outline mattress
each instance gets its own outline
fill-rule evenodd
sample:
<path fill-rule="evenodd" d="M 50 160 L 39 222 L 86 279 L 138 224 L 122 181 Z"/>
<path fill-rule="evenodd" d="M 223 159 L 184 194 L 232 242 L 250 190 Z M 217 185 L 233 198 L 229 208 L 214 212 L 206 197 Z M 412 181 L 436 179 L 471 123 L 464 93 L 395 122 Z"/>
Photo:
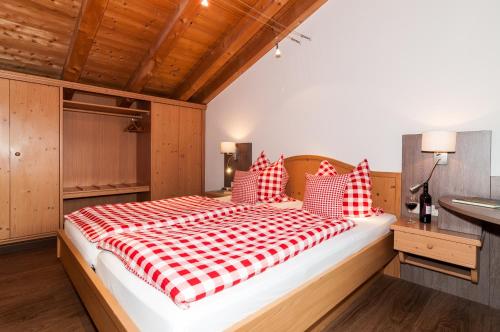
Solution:
<path fill-rule="evenodd" d="M 124 309 L 142 331 L 220 331 L 229 327 L 332 267 L 346 258 L 358 252 L 382 236 L 390 232 L 390 226 L 397 218 L 390 214 L 384 214 L 368 218 L 356 218 L 357 227 L 337 236 L 309 250 L 242 283 L 193 303 L 186 309 L 182 309 L 175 305 L 169 297 L 149 285 L 127 270 L 119 259 L 110 252 L 103 251 L 98 255 L 96 268 L 97 274 L 107 287 L 121 304 Z M 300 206 L 301 202 L 293 202 L 296 206 Z"/>
<path fill-rule="evenodd" d="M 64 223 L 64 230 L 66 234 L 71 241 L 82 255 L 85 260 L 90 266 L 94 267 L 96 266 L 97 256 L 100 251 L 97 247 L 97 243 L 93 243 L 89 241 L 77 227 L 72 223 L 65 220 Z M 302 208 L 302 201 L 290 201 L 292 202 L 275 203 L 269 204 L 279 208 Z M 216 198 L 217 200 L 226 201 L 231 201 L 231 196 L 224 197 Z"/>

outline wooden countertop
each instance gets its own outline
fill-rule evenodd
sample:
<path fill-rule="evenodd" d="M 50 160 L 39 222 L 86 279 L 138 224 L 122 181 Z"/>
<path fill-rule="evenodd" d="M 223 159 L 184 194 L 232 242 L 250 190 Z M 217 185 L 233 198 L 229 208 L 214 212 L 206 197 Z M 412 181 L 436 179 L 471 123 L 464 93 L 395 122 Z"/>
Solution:
<path fill-rule="evenodd" d="M 500 209 L 494 209 L 462 204 L 452 202 L 452 199 L 462 199 L 465 197 L 460 197 L 444 196 L 439 199 L 439 203 L 442 207 L 460 214 L 474 218 L 478 220 L 495 224 L 500 225 Z"/>

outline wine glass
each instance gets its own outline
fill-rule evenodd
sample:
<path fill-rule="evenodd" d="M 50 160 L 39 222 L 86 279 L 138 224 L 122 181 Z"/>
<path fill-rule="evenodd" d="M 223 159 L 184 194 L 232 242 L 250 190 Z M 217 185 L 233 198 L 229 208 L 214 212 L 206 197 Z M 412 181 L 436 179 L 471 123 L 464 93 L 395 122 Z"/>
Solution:
<path fill-rule="evenodd" d="M 407 195 L 405 203 L 407 210 L 408 210 L 409 218 L 407 222 L 409 224 L 414 224 L 415 222 L 416 221 L 412 220 L 412 211 L 416 208 L 418 204 L 416 195 L 414 194 L 410 194 L 408 195 Z"/>

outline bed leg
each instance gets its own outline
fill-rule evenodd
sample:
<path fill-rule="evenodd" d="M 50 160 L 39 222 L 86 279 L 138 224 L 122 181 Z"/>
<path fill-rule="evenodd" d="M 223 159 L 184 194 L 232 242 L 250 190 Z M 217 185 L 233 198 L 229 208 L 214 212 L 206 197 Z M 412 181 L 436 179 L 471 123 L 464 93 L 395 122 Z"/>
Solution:
<path fill-rule="evenodd" d="M 395 256 L 385 267 L 383 270 L 383 274 L 386 275 L 397 278 L 400 278 L 400 264 L 399 257 L 397 256 Z"/>

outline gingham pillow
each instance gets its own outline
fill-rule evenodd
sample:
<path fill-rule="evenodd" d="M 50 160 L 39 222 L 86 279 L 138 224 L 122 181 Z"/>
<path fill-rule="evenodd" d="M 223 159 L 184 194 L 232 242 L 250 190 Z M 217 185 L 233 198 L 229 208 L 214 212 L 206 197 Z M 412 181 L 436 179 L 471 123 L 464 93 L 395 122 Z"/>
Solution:
<path fill-rule="evenodd" d="M 345 217 L 368 217 L 372 215 L 374 211 L 372 209 L 372 203 L 371 190 L 372 186 L 370 177 L 370 173 L 368 161 L 365 159 L 349 174 L 350 180 L 347 186 L 344 194 L 343 211 Z"/>
<path fill-rule="evenodd" d="M 256 160 L 251 166 L 249 169 L 249 171 L 254 172 L 261 172 L 270 166 L 270 164 L 271 164 L 264 151 L 262 151 L 258 158 Z"/>
<path fill-rule="evenodd" d="M 259 174 L 258 183 L 258 201 L 263 202 L 270 203 L 286 201 L 283 190 L 284 177 L 286 172 L 284 165 L 284 157 L 285 156 L 281 155 L 280 159 L 265 169 Z"/>
<path fill-rule="evenodd" d="M 350 174 L 348 174 L 351 180 L 347 184 L 343 202 L 343 211 L 344 217 L 368 217 L 374 214 L 379 215 L 383 213 L 383 209 L 372 207 L 371 188 L 372 188 L 368 161 L 365 159 L 356 166 Z M 321 163 L 316 175 L 321 176 L 329 176 L 337 174 L 335 168 L 327 160 L 321 161 Z"/>
<path fill-rule="evenodd" d="M 306 174 L 306 184 L 304 198 L 303 209 L 314 214 L 327 218 L 340 219 L 343 217 L 343 199 L 347 184 L 350 179 L 348 174 L 343 175 L 325 176 L 321 176 Z"/>
<path fill-rule="evenodd" d="M 253 204 L 257 203 L 258 199 L 258 183 L 259 173 L 255 172 L 236 171 L 235 174 L 233 184 L 232 194 L 231 201 L 237 203 L 244 203 Z"/>
<path fill-rule="evenodd" d="M 283 164 L 283 175 L 281 181 L 280 197 L 268 198 L 264 198 L 265 194 L 263 191 L 263 187 L 259 187 L 259 201 L 266 202 L 281 202 L 290 200 L 294 200 L 286 195 L 286 186 L 289 180 L 289 176 Z M 271 164 L 264 151 L 262 151 L 259 156 L 249 169 L 248 171 L 261 173 L 265 170 L 271 167 L 277 163 Z"/>
<path fill-rule="evenodd" d="M 325 160 L 323 160 L 320 164 L 319 168 L 315 175 L 318 176 L 333 176 L 338 174 L 336 170 L 333 165 L 331 165 L 329 161 Z"/>

